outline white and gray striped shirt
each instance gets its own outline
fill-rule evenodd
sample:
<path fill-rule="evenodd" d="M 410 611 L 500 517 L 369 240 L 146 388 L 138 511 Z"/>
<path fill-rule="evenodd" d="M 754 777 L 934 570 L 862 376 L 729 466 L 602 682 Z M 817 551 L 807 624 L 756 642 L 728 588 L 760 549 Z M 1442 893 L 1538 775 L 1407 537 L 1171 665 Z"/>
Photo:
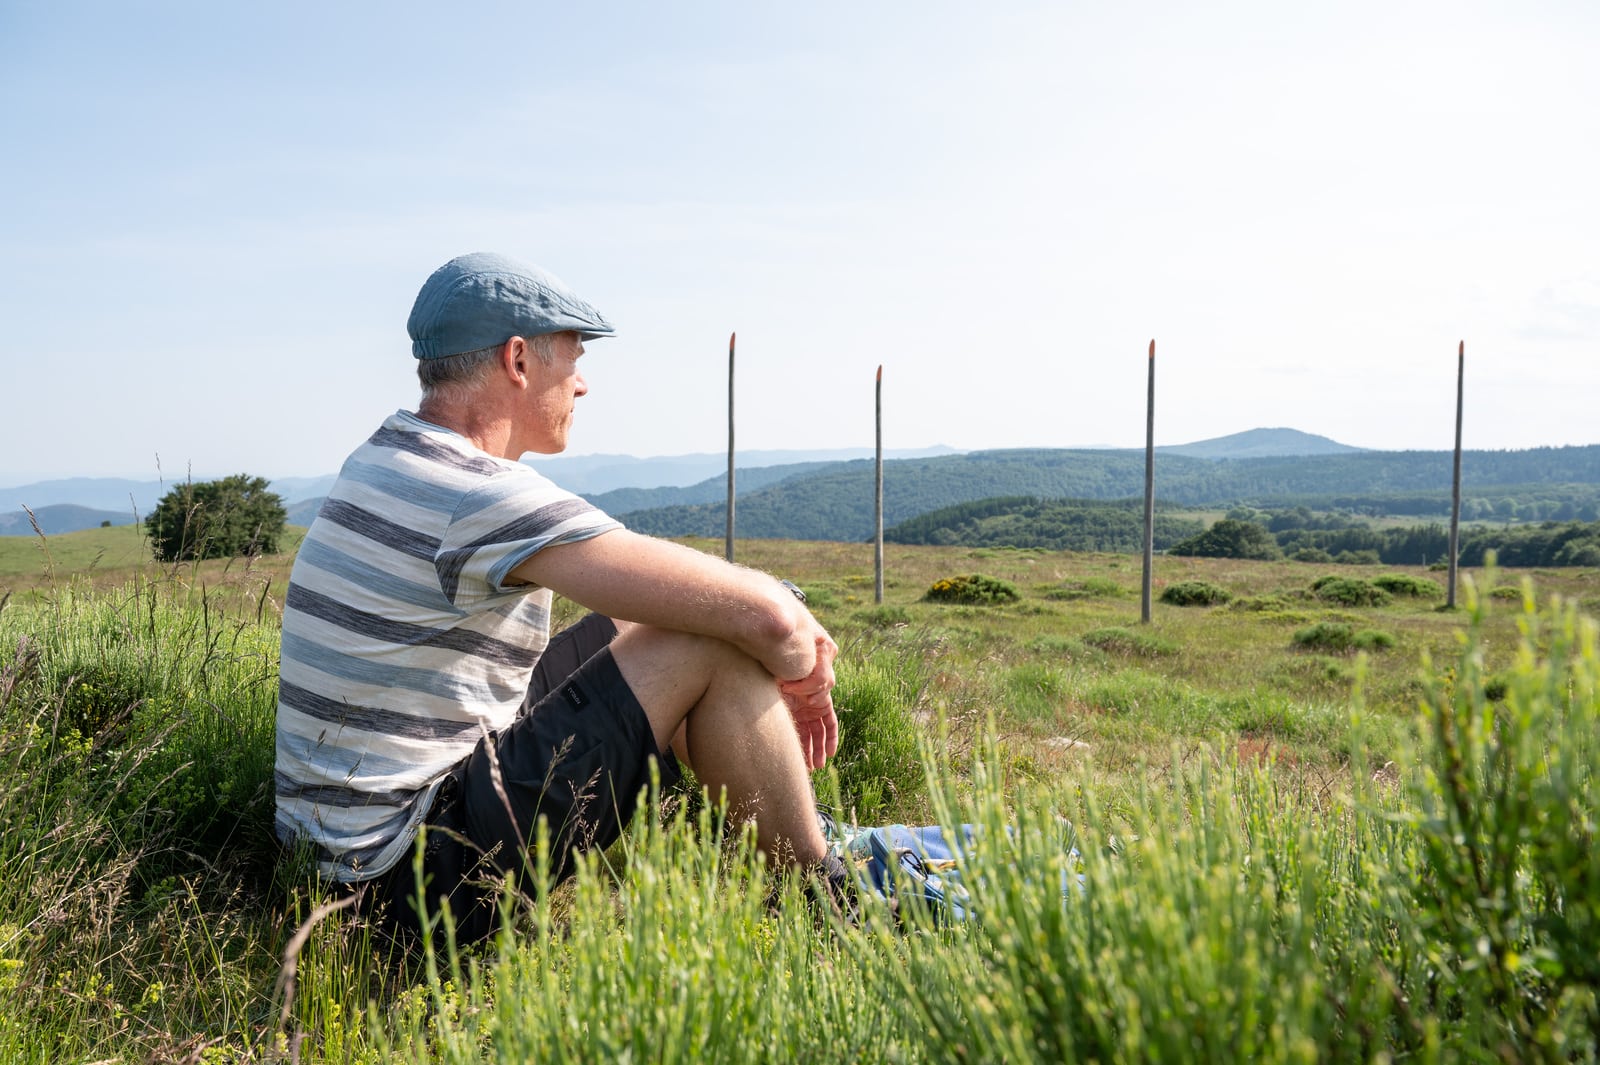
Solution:
<path fill-rule="evenodd" d="M 536 661 L 549 641 L 550 590 L 505 583 L 511 570 L 543 547 L 587 539 L 621 525 L 521 463 L 488 455 L 459 435 L 402 411 L 395 414 L 347 460 L 297 555 L 285 601 L 276 748 L 277 832 L 284 840 L 309 839 L 323 876 L 346 881 L 376 877 L 404 857 L 444 775 L 472 749 L 485 730 L 503 729 L 516 716 Z"/>

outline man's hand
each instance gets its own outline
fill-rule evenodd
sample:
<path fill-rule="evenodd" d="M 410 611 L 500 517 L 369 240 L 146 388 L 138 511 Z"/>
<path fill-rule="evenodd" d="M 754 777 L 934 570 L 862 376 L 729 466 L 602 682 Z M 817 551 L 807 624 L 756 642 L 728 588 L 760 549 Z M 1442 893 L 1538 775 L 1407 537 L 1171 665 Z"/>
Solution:
<path fill-rule="evenodd" d="M 813 771 L 819 768 L 836 752 L 838 744 L 838 723 L 831 696 L 835 681 L 833 664 L 838 652 L 837 644 L 819 626 L 816 638 L 816 665 L 807 677 L 779 683 L 779 689 L 792 716 L 808 769 Z"/>

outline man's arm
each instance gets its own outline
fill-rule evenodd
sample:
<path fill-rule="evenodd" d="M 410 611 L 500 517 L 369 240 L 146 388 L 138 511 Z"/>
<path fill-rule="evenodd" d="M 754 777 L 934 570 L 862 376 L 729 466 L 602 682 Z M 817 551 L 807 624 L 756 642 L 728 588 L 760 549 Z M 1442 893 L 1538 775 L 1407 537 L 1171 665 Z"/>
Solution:
<path fill-rule="evenodd" d="M 819 666 L 819 639 L 830 649 L 833 642 L 802 604 L 774 578 L 674 543 L 623 530 L 613 530 L 582 541 L 542 549 L 511 572 L 514 579 L 550 588 L 587 609 L 615 618 L 719 638 L 733 644 L 763 664 L 779 681 L 800 681 L 812 676 Z M 832 655 L 825 651 L 830 678 Z"/>

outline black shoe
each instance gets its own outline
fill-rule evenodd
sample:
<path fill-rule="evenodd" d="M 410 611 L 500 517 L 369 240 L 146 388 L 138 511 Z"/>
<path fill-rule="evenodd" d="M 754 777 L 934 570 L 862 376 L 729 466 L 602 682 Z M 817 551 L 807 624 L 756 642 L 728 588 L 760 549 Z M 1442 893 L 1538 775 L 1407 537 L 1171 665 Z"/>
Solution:
<path fill-rule="evenodd" d="M 861 885 L 853 870 L 838 856 L 829 854 L 808 871 L 809 882 L 807 886 L 812 899 L 827 912 L 839 917 L 849 924 L 858 926 L 861 917 L 860 906 Z"/>

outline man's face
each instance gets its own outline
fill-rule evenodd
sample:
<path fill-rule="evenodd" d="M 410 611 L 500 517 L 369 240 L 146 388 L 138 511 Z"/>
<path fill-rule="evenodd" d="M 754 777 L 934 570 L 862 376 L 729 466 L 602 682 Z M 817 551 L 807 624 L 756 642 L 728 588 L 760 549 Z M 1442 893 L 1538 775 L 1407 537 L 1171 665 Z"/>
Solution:
<path fill-rule="evenodd" d="M 525 399 L 527 416 L 522 437 L 525 453 L 557 454 L 566 448 L 576 399 L 587 393 L 587 386 L 576 364 L 584 352 L 584 347 L 576 332 L 563 332 L 551 336 L 552 357 L 546 364 L 531 347 L 526 352 L 529 387 Z"/>

